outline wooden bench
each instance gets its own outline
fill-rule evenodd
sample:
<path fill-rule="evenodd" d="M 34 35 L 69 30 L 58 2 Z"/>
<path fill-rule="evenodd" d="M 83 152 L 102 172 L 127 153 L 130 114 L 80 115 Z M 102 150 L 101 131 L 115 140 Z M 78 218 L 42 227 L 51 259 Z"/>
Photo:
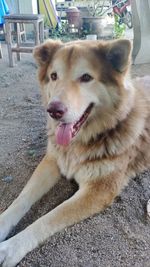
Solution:
<path fill-rule="evenodd" d="M 18 14 L 10 14 L 12 15 L 8 15 L 4 16 L 5 22 L 5 30 L 7 46 L 8 50 L 9 62 L 9 66 L 13 68 L 14 64 L 13 52 L 17 52 L 17 59 L 19 62 L 20 58 L 20 53 L 32 53 L 34 46 L 39 44 L 43 42 L 44 40 L 44 16 L 42 15 Z M 34 28 L 35 42 L 29 43 L 26 42 L 26 38 L 24 38 L 24 42 L 22 42 L 21 34 L 22 35 L 23 33 L 25 37 L 26 36 L 24 24 L 33 24 Z M 11 28 L 12 24 L 14 24 L 16 29 L 16 43 L 15 47 L 12 41 L 12 32 Z M 23 28 L 22 32 L 21 28 Z"/>

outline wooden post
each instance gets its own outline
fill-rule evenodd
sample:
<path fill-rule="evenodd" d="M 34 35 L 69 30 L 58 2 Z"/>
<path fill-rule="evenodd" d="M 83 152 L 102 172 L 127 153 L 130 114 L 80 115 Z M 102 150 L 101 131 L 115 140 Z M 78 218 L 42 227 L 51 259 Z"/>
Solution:
<path fill-rule="evenodd" d="M 44 41 L 44 20 L 42 20 L 39 24 L 39 28 L 40 42 L 43 43 Z"/>
<path fill-rule="evenodd" d="M 144 1 L 138 0 L 133 0 L 135 1 L 131 1 L 132 5 L 133 22 L 134 30 L 133 50 L 133 63 L 135 64 L 150 63 L 150 0 L 142 0 Z"/>
<path fill-rule="evenodd" d="M 1 43 L 0 44 L 0 58 L 3 58 L 2 50 Z"/>
<path fill-rule="evenodd" d="M 20 27 L 19 23 L 16 23 L 17 37 L 16 35 L 17 46 L 19 49 L 21 42 L 21 38 L 20 31 Z M 21 52 L 17 52 L 17 59 L 19 62 L 21 58 L 20 53 Z"/>
<path fill-rule="evenodd" d="M 8 50 L 9 64 L 10 67 L 13 67 L 14 65 L 14 60 L 12 51 L 11 46 L 12 48 L 11 32 L 11 25 L 7 20 L 5 24 L 6 34 L 7 46 Z"/>
<path fill-rule="evenodd" d="M 39 33 L 39 24 L 36 20 L 33 24 L 34 24 L 34 28 L 35 38 L 35 45 L 39 45 L 40 44 Z"/>

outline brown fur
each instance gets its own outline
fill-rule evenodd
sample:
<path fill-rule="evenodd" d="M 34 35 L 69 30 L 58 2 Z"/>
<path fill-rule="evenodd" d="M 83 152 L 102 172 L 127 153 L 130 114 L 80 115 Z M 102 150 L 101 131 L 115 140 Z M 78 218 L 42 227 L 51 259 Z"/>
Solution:
<path fill-rule="evenodd" d="M 124 40 L 109 42 L 102 42 L 78 41 L 65 44 L 51 40 L 42 45 L 34 49 L 34 54 L 39 66 L 39 73 L 38 75 L 44 102 L 46 109 L 50 101 L 55 97 L 59 97 L 60 101 L 66 104 L 70 113 L 66 119 L 69 120 L 77 116 L 80 117 L 89 103 L 90 99 L 96 103 L 85 123 L 69 145 L 65 147 L 56 144 L 55 135 L 55 131 L 58 123 L 48 116 L 48 121 L 47 125 L 48 133 L 48 143 L 46 155 L 33 174 L 30 180 L 20 195 L 13 203 L 0 217 L 0 239 L 3 240 L 9 232 L 12 226 L 16 225 L 23 215 L 28 211 L 32 204 L 36 201 L 54 185 L 63 174 L 67 179 L 74 178 L 79 185 L 79 189 L 76 194 L 34 223 L 26 229 L 14 237 L 0 244 L 0 263 L 3 263 L 5 267 L 10 267 L 15 266 L 28 251 L 30 251 L 51 235 L 67 226 L 71 225 L 91 215 L 99 212 L 112 203 L 114 199 L 121 191 L 128 182 L 129 178 L 144 170 L 150 166 L 150 77 L 138 79 L 132 81 L 130 77 L 131 46 L 129 41 Z M 91 83 L 84 84 L 80 82 L 80 75 L 89 72 L 94 78 Z M 59 78 L 55 83 L 51 81 L 50 74 L 57 71 Z M 26 245 L 28 236 L 30 236 L 30 242 Z"/>

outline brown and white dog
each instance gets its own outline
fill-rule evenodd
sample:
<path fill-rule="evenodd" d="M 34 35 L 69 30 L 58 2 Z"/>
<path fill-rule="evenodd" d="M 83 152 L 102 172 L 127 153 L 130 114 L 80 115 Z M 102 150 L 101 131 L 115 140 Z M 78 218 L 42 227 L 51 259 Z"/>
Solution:
<path fill-rule="evenodd" d="M 62 42 L 50 40 L 40 46 L 35 48 L 34 55 L 39 66 L 39 77 L 44 103 L 48 113 L 48 140 L 47 153 L 33 174 L 31 178 L 19 196 L 5 212 L 0 215 L 0 242 L 0 262 L 3 267 L 11 267 L 16 265 L 26 254 L 52 235 L 66 227 L 78 222 L 91 215 L 99 212 L 112 203 L 114 199 L 128 183 L 129 179 L 150 166 L 150 81 L 149 77 L 133 80 L 130 77 L 131 45 L 128 40 L 123 40 L 108 42 L 92 41 L 79 41 L 62 44 Z M 10 231 L 38 199 L 57 183 L 62 174 L 68 179 L 73 177 L 79 185 L 79 190 L 70 198 L 15 236 L 3 242 Z"/>

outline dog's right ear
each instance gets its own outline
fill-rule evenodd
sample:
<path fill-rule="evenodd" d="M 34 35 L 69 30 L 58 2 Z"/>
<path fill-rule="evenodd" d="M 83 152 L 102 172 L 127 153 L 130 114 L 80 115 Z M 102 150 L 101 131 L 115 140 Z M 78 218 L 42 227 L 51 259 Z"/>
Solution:
<path fill-rule="evenodd" d="M 49 40 L 44 43 L 34 48 L 33 53 L 33 55 L 37 62 L 39 66 L 41 66 L 49 64 L 51 61 L 53 56 L 58 49 L 62 46 L 62 42 L 60 41 Z"/>
<path fill-rule="evenodd" d="M 131 43 L 129 40 L 123 39 L 119 39 L 121 40 L 116 40 L 108 43 L 108 45 L 106 45 L 106 58 L 108 62 L 110 62 L 113 68 L 114 69 L 118 72 L 123 73 L 128 67 L 129 64 L 130 66 L 131 52 Z"/>

